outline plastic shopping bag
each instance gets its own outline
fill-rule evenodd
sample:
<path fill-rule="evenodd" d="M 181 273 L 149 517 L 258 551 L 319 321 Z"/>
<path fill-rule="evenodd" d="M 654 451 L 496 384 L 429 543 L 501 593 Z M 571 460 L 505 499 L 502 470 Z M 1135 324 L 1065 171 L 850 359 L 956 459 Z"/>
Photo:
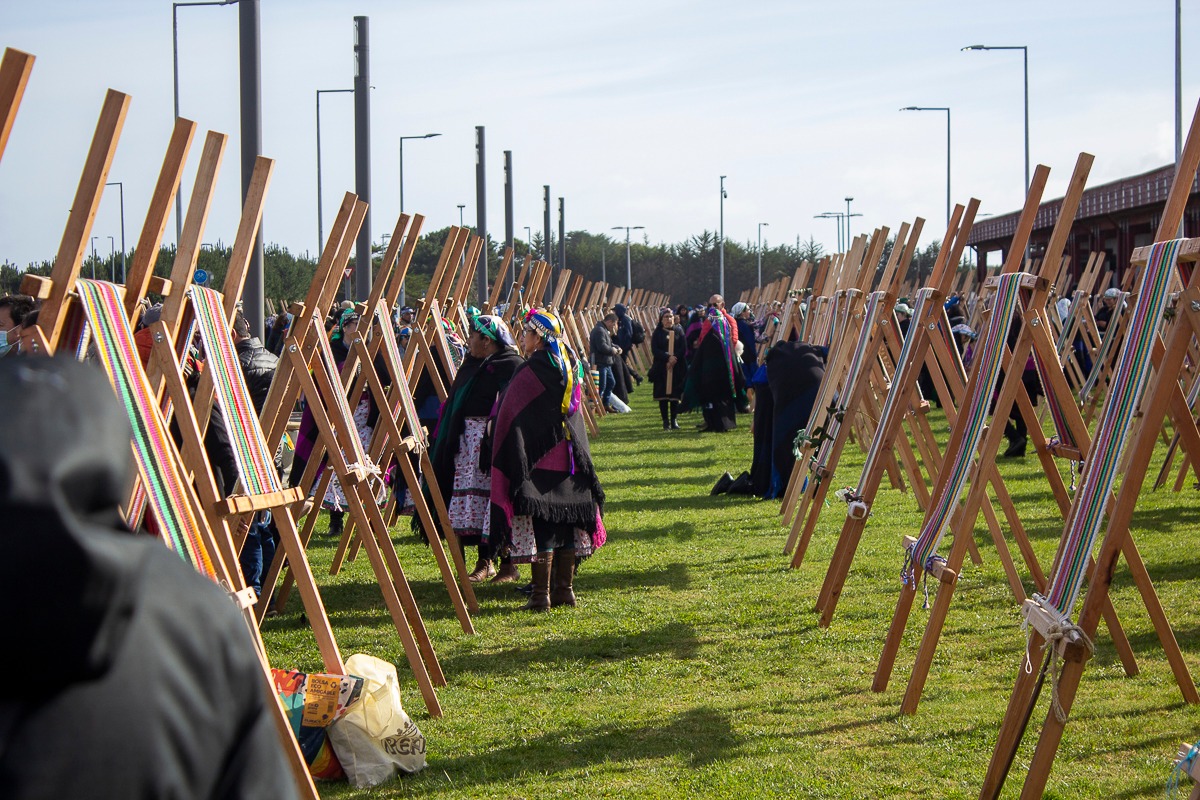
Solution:
<path fill-rule="evenodd" d="M 356 654 L 346 661 L 347 672 L 365 679 L 362 695 L 343 717 L 334 722 L 328 730 L 330 740 L 349 781 L 357 788 L 367 788 L 389 780 L 399 772 L 410 773 L 417 772 L 426 766 L 426 745 L 424 737 L 402 707 L 396 670 L 393 664 L 365 654 Z"/>

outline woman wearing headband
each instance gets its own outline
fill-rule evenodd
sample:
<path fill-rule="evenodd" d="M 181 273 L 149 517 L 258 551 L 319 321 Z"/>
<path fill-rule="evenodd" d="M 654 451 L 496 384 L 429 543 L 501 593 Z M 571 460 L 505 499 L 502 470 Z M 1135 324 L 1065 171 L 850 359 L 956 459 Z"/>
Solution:
<path fill-rule="evenodd" d="M 534 309 L 525 316 L 522 344 L 528 360 L 515 373 L 500 399 L 492 439 L 491 500 L 493 507 L 485 540 L 518 563 L 531 562 L 533 589 L 526 610 L 541 611 L 557 605 L 575 605 L 573 582 L 576 559 L 588 557 L 607 538 L 601 519 L 604 494 L 592 463 L 581 410 L 583 370 L 579 357 L 561 340 L 563 329 L 555 315 Z"/>
<path fill-rule="evenodd" d="M 481 539 L 490 510 L 490 459 L 483 459 L 486 427 L 498 397 L 522 361 L 508 327 L 499 316 L 471 316 L 467 346 L 468 350 L 443 405 L 431 447 L 430 456 L 437 485 L 449 512 L 450 520 L 462 546 L 479 546 L 479 560 L 469 578 L 474 583 L 497 576 L 490 549 Z M 503 582 L 517 579 L 515 567 L 509 564 Z"/>

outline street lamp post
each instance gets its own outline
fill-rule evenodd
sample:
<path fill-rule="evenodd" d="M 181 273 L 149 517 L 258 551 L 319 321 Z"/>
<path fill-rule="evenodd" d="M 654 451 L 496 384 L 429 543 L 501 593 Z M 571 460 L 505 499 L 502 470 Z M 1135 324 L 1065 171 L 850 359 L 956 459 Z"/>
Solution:
<path fill-rule="evenodd" d="M 720 178 L 720 220 L 719 243 L 719 294 L 724 295 L 724 236 L 723 215 L 724 201 L 727 197 L 727 193 L 724 187 L 724 181 L 726 176 L 722 175 Z"/>
<path fill-rule="evenodd" d="M 123 182 L 108 182 L 105 186 L 116 185 L 119 190 L 120 218 L 122 249 L 122 257 L 121 264 L 122 268 L 121 277 L 121 283 L 124 284 L 126 279 L 126 272 L 125 268 L 127 253 L 125 233 L 125 218 L 123 196 Z"/>
<path fill-rule="evenodd" d="M 945 111 L 947 117 L 946 126 L 946 137 L 947 141 L 946 150 L 946 213 L 947 225 L 949 225 L 951 209 L 951 110 L 947 107 L 925 107 L 909 106 L 899 109 L 902 111 Z"/>
<path fill-rule="evenodd" d="M 181 7 L 208 6 L 223 6 L 236 4 L 239 0 L 198 0 L 191 2 L 172 2 L 173 66 L 174 117 L 178 119 L 180 115 L 179 100 L 179 70 L 177 10 Z M 182 207 L 182 192 L 176 192 L 176 247 L 181 238 L 183 214 Z"/>
<path fill-rule="evenodd" d="M 460 227 L 463 227 L 464 223 L 463 222 L 463 212 L 466 204 L 458 204 L 457 207 L 459 211 L 460 215 Z"/>
<path fill-rule="evenodd" d="M 427 139 L 437 137 L 441 135 L 440 133 L 428 133 L 423 135 L 407 136 L 399 136 L 399 193 L 400 211 L 402 214 L 404 210 L 403 167 L 404 160 L 403 153 L 403 144 L 405 140 Z"/>
<path fill-rule="evenodd" d="M 850 250 L 851 244 L 850 224 L 851 218 L 850 205 L 854 198 L 848 195 L 845 200 L 847 206 L 845 223 L 846 231 L 846 250 Z"/>
<path fill-rule="evenodd" d="M 626 234 L 627 275 L 627 288 L 632 289 L 631 274 L 631 253 L 630 230 L 643 230 L 644 226 L 614 226 L 612 230 L 625 230 Z"/>
<path fill-rule="evenodd" d="M 91 239 L 91 276 L 92 280 L 96 280 L 96 248 L 95 250 L 97 236 L 93 236 Z"/>
<path fill-rule="evenodd" d="M 843 251 L 842 236 L 842 221 L 845 215 L 841 212 L 824 212 L 813 217 L 815 218 L 827 219 L 834 218 L 837 222 L 837 244 L 838 252 Z"/>
<path fill-rule="evenodd" d="M 526 242 L 527 248 L 527 253 L 532 251 L 532 239 L 531 226 L 523 226 L 527 234 Z"/>
<path fill-rule="evenodd" d="M 758 274 L 757 279 L 757 286 L 761 291 L 762 285 L 762 227 L 769 226 L 769 223 L 761 222 L 758 225 L 758 243 L 757 270 Z"/>
<path fill-rule="evenodd" d="M 116 280 L 115 246 L 115 237 L 111 235 L 107 235 L 110 240 L 110 278 L 114 283 Z"/>
<path fill-rule="evenodd" d="M 1002 46 L 972 45 L 961 48 L 962 51 L 1013 50 L 1021 50 L 1023 54 L 1024 80 L 1024 142 L 1025 164 L 1025 182 L 1022 197 L 1028 192 L 1030 179 L 1029 111 L 1028 51 L 1028 46 Z"/>
<path fill-rule="evenodd" d="M 319 258 L 324 246 L 322 198 L 322 165 L 320 124 L 321 120 L 320 111 L 320 101 L 322 93 L 352 93 L 354 89 L 327 89 L 325 90 L 316 90 L 316 150 L 317 190 L 318 243 L 317 252 Z"/>

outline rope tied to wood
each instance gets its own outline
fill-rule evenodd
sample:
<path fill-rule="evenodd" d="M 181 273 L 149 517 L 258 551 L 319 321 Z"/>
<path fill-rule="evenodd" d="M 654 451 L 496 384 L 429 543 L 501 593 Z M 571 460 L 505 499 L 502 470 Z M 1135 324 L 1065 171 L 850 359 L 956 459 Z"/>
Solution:
<path fill-rule="evenodd" d="M 1047 668 L 1051 682 L 1052 694 L 1051 705 L 1057 720 L 1061 723 L 1067 722 L 1067 714 L 1061 704 L 1059 694 L 1059 682 L 1062 658 L 1060 645 L 1076 636 L 1088 651 L 1089 655 L 1093 654 L 1095 649 L 1094 643 L 1080 627 L 1068 619 L 1050 623 L 1042 634 L 1044 640 L 1042 647 L 1043 653 L 1049 649 L 1049 660 Z M 1034 631 L 1026 619 L 1022 624 L 1022 628 L 1028 630 L 1026 653 L 1026 673 L 1032 672 L 1032 665 L 1029 653 Z"/>

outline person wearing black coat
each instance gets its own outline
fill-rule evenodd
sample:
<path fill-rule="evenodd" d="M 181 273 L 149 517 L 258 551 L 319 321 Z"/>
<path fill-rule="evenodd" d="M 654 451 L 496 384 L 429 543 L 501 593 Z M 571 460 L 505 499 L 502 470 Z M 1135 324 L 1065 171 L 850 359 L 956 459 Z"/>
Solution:
<path fill-rule="evenodd" d="M 0 531 L 0 598 L 7 613 L 3 640 L 10 656 L 0 664 L 0 795 L 6 798 L 294 798 L 298 796 L 272 716 L 274 704 L 252 637 L 230 596 L 154 537 L 129 531 L 120 513 L 134 478 L 130 425 L 104 374 L 93 365 L 57 357 L 0 361 L 0 476 L 0 512 L 7 523 Z"/>
<path fill-rule="evenodd" d="M 599 371 L 599 393 L 604 406 L 609 407 L 611 395 L 616 384 L 615 372 L 619 367 L 618 362 L 621 348 L 614 343 L 612 336 L 618 321 L 615 313 L 609 312 L 591 330 L 589 337 L 590 361 Z"/>
<path fill-rule="evenodd" d="M 671 308 L 664 308 L 660 311 L 659 322 L 651 336 L 651 349 L 654 361 L 649 374 L 653 384 L 654 398 L 658 401 L 664 430 L 678 430 L 677 414 L 688 367 L 684 359 L 685 343 L 683 328 L 675 323 L 675 318 Z M 667 375 L 672 375 L 670 392 L 667 388 Z M 669 343 L 674 339 L 673 356 Z"/>

